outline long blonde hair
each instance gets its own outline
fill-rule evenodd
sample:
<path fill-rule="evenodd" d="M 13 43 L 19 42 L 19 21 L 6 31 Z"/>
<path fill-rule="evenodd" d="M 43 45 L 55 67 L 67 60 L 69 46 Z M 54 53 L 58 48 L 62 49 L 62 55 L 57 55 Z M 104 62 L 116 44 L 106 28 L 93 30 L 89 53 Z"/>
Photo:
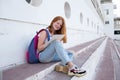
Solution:
<path fill-rule="evenodd" d="M 59 21 L 57 20 L 62 20 L 62 24 L 60 30 L 58 30 L 53 34 L 64 34 L 65 35 L 63 39 L 62 40 L 65 44 L 67 41 L 66 28 L 66 26 L 64 18 L 60 16 L 56 16 L 51 22 L 51 24 L 47 27 L 51 34 L 53 30 L 53 26 L 52 26 L 54 22 Z"/>

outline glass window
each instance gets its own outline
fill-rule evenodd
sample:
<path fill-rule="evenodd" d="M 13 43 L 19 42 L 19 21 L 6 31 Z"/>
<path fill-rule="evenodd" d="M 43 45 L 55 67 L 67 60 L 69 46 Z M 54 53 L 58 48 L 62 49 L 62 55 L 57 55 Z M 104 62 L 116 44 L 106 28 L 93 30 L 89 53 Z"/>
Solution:
<path fill-rule="evenodd" d="M 119 34 L 120 36 L 120 30 L 113 31 L 115 32 L 113 33 L 118 35 Z"/>
<path fill-rule="evenodd" d="M 80 15 L 80 23 L 83 24 L 83 16 L 81 12 Z"/>
<path fill-rule="evenodd" d="M 109 24 L 109 21 L 105 21 L 105 24 Z"/>
<path fill-rule="evenodd" d="M 29 3 L 32 1 L 30 0 L 25 0 Z"/>
<path fill-rule="evenodd" d="M 87 24 L 89 27 L 89 18 L 87 18 Z"/>
<path fill-rule="evenodd" d="M 106 14 L 109 15 L 109 11 L 110 10 L 106 9 Z"/>
<path fill-rule="evenodd" d="M 93 27 L 93 22 L 91 22 L 91 26 Z"/>
<path fill-rule="evenodd" d="M 65 2 L 64 9 L 66 18 L 68 18 L 69 19 L 71 15 L 71 10 L 70 6 L 68 2 Z"/>
<path fill-rule="evenodd" d="M 42 1 L 43 0 L 26 0 L 27 3 L 32 5 L 33 6 L 37 7 L 41 5 Z"/>
<path fill-rule="evenodd" d="M 99 26 L 97 26 L 97 35 L 99 32 Z"/>

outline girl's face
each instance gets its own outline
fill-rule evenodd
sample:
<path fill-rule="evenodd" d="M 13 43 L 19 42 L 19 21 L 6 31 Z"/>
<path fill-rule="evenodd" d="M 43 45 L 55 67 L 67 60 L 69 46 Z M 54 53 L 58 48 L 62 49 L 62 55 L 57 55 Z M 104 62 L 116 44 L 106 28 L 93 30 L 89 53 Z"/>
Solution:
<path fill-rule="evenodd" d="M 57 20 L 57 21 L 53 23 L 53 26 L 54 30 L 59 30 L 62 26 L 62 20 Z"/>

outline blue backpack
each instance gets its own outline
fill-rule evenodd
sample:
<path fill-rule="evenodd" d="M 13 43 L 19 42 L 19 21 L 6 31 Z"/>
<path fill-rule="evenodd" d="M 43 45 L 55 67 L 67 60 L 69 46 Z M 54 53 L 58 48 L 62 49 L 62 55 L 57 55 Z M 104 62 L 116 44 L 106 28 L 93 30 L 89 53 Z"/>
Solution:
<path fill-rule="evenodd" d="M 37 33 L 33 38 L 30 43 L 30 44 L 26 53 L 26 58 L 27 62 L 32 64 L 35 63 L 39 63 L 39 54 L 37 52 L 38 38 L 39 38 L 38 35 L 41 31 L 45 30 L 47 34 L 47 38 L 49 42 L 50 38 L 50 35 L 48 31 L 49 30 L 43 29 L 42 29 L 38 32 Z"/>

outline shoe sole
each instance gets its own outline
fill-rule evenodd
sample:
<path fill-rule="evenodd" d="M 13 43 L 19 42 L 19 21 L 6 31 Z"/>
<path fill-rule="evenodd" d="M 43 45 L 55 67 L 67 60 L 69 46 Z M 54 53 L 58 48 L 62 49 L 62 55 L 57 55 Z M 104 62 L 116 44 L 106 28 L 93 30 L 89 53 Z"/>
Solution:
<path fill-rule="evenodd" d="M 69 73 L 68 71 L 68 75 L 71 76 L 81 77 L 85 75 L 87 74 L 85 73 L 79 74 Z"/>

